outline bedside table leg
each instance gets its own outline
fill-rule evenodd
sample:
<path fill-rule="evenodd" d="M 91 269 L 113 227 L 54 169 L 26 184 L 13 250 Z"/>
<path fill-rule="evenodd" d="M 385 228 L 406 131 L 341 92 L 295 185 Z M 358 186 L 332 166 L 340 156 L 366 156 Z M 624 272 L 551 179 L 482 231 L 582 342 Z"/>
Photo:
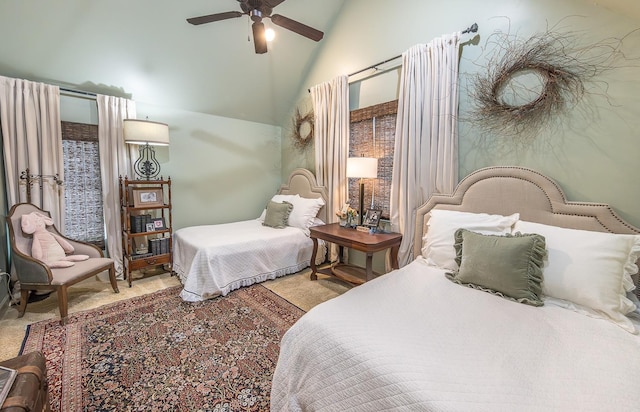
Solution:
<path fill-rule="evenodd" d="M 373 257 L 373 253 L 367 253 L 366 256 L 366 281 L 369 281 L 373 279 L 372 261 Z"/>
<path fill-rule="evenodd" d="M 391 265 L 393 269 L 399 269 L 398 256 L 399 249 L 399 245 L 391 247 L 390 261 L 391 259 Z"/>
<path fill-rule="evenodd" d="M 310 279 L 313 280 L 317 280 L 317 274 L 316 260 L 318 245 L 318 240 L 315 238 L 311 238 L 313 242 L 313 249 L 311 257 L 310 266 L 312 271 L 310 275 Z"/>

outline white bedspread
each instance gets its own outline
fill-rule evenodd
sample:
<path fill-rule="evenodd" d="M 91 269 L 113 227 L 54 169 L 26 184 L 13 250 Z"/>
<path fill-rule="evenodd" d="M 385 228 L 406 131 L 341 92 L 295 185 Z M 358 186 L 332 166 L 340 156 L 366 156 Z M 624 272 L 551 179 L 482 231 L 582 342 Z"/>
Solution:
<path fill-rule="evenodd" d="M 358 287 L 309 311 L 283 337 L 280 355 L 273 380 L 271 399 L 271 411 L 581 411 L 636 411 L 640 409 L 640 338 L 607 321 L 592 318 L 552 305 L 534 307 L 509 301 L 490 294 L 455 284 L 446 279 L 441 270 L 427 266 L 420 257 L 410 265 Z"/>
<path fill-rule="evenodd" d="M 300 271 L 309 265 L 314 243 L 300 228 L 289 227 L 278 229 L 263 226 L 259 220 L 249 220 L 225 224 L 197 226 L 180 229 L 174 233 L 173 268 L 183 285 L 181 296 L 184 301 L 198 301 L 224 295 L 238 288 Z"/>

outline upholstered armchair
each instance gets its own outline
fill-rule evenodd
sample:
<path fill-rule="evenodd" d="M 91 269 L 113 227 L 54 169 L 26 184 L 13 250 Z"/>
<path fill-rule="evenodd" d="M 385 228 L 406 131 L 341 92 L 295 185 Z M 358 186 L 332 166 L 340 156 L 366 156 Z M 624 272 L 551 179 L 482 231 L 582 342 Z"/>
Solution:
<path fill-rule="evenodd" d="M 16 271 L 16 276 L 20 282 L 21 296 L 19 311 L 19 318 L 24 315 L 31 291 L 42 290 L 52 290 L 57 291 L 61 325 L 66 323 L 68 312 L 67 288 L 81 281 L 108 270 L 111 285 L 115 293 L 119 292 L 115 274 L 115 268 L 113 260 L 109 258 L 105 258 L 101 250 L 96 246 L 67 238 L 60 234 L 53 225 L 47 226 L 47 230 L 61 237 L 70 243 L 74 249 L 74 254 L 90 256 L 86 260 L 74 262 L 73 266 L 61 268 L 52 268 L 43 262 L 31 256 L 33 237 L 24 233 L 21 226 L 21 217 L 34 212 L 38 212 L 50 217 L 50 213 L 39 208 L 29 203 L 18 203 L 11 208 L 7 217 L 11 251 L 11 258 Z"/>

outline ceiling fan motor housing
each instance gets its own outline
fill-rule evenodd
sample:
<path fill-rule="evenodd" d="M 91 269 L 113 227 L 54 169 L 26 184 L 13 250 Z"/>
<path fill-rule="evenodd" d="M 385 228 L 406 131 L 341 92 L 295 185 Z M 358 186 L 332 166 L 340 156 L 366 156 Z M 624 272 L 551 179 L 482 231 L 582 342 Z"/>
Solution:
<path fill-rule="evenodd" d="M 268 17 L 271 15 L 273 7 L 260 0 L 237 0 L 240 2 L 240 6 L 242 10 L 253 18 L 253 13 L 256 12 L 260 13 L 260 18 L 264 17 Z"/>
<path fill-rule="evenodd" d="M 252 21 L 257 22 L 261 21 L 263 16 L 261 12 L 259 10 L 255 9 L 250 12 L 250 17 Z"/>

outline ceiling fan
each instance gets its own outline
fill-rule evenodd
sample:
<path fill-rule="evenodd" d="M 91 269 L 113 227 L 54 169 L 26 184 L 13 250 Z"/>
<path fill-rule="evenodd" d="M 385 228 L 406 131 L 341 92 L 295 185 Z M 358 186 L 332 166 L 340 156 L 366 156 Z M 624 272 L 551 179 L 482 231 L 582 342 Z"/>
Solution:
<path fill-rule="evenodd" d="M 198 25 L 223 20 L 240 17 L 247 14 L 253 22 L 252 27 L 255 51 L 259 54 L 267 53 L 267 43 L 265 33 L 265 28 L 262 18 L 270 18 L 273 23 L 317 42 L 323 38 L 324 33 L 311 27 L 281 15 L 277 14 L 271 14 L 274 8 L 285 0 L 237 0 L 240 4 L 241 11 L 232 11 L 201 16 L 187 19 L 187 22 L 194 25 Z"/>

